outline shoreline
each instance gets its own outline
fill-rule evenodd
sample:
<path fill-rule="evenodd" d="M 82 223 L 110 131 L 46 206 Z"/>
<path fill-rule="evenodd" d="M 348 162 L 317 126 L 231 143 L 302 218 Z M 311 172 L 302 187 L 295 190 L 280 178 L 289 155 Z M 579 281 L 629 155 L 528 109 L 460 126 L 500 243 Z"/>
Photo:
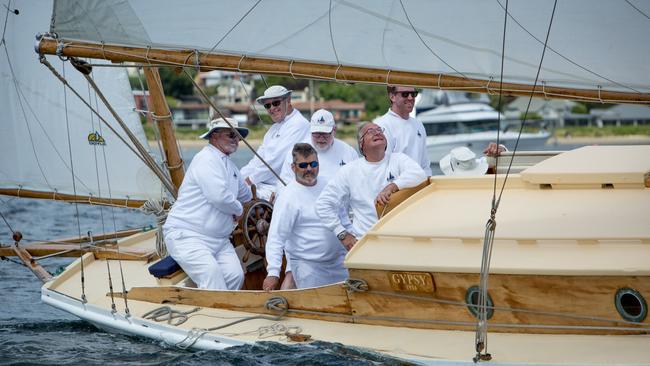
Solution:
<path fill-rule="evenodd" d="M 650 136 L 636 135 L 631 135 L 627 136 L 614 136 L 592 137 L 552 137 L 547 141 L 547 145 L 576 145 L 613 144 L 619 143 L 628 145 L 633 144 L 639 144 L 646 145 L 650 144 Z M 178 143 L 181 148 L 200 148 L 208 142 L 202 139 L 198 139 L 186 140 L 188 139 L 178 140 Z M 256 149 L 261 145 L 262 141 L 261 139 L 248 139 L 248 143 Z M 356 146 L 356 140 L 347 138 L 344 141 L 352 146 Z M 148 143 L 150 147 L 157 147 L 157 142 L 154 140 L 149 140 Z M 243 142 L 240 146 L 244 146 Z"/>

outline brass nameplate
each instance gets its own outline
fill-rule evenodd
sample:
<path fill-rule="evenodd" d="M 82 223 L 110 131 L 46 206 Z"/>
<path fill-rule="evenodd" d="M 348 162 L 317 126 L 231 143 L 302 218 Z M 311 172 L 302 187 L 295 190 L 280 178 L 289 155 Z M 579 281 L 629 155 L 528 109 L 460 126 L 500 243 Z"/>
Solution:
<path fill-rule="evenodd" d="M 424 272 L 389 272 L 387 275 L 392 289 L 398 291 L 426 293 L 435 293 L 435 288 L 431 274 Z"/>

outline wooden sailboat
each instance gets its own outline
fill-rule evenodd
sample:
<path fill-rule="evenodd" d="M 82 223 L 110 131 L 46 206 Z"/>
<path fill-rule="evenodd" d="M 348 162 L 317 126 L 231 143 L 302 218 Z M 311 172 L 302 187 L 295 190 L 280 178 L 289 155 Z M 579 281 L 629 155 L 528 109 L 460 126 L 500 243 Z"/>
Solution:
<path fill-rule="evenodd" d="M 646 364 L 650 358 L 650 327 L 646 300 L 650 294 L 650 230 L 646 212 L 650 199 L 650 146 L 603 147 L 593 146 L 543 157 L 507 175 L 456 178 L 434 177 L 380 211 L 381 219 L 345 258 L 350 280 L 319 288 L 266 292 L 253 288 L 243 291 L 214 291 L 195 289 L 182 271 L 161 279 L 149 275 L 148 268 L 157 261 L 155 232 L 141 233 L 118 240 L 114 253 L 86 253 L 41 289 L 43 301 L 109 331 L 145 336 L 184 348 L 217 349 L 264 340 L 283 342 L 331 341 L 371 349 L 425 365 L 490 361 L 499 364 Z M 644 61 L 650 50 L 644 42 L 633 43 L 644 20 L 632 8 L 618 9 L 619 4 L 565 4 L 564 17 L 551 18 L 551 2 L 512 2 L 508 19 L 514 28 L 513 44 L 508 44 L 502 83 L 493 58 L 499 59 L 501 37 L 472 38 L 460 23 L 454 26 L 456 40 L 447 37 L 446 23 L 463 21 L 445 15 L 476 12 L 477 28 L 492 36 L 504 30 L 489 25 L 504 17 L 504 4 L 469 4 L 390 1 L 380 3 L 337 1 L 306 5 L 293 1 L 228 3 L 229 13 L 207 10 L 227 6 L 219 2 L 206 3 L 204 14 L 176 12 L 174 22 L 192 21 L 211 35 L 191 37 L 181 26 L 173 36 L 161 31 L 172 18 L 160 17 L 170 10 L 156 2 L 90 1 L 85 3 L 56 1 L 52 23 L 55 34 L 42 38 L 37 47 L 39 53 L 143 63 L 276 74 L 354 82 L 389 83 L 589 100 L 646 103 L 650 102 L 650 74 Z M 594 45 L 606 43 L 623 52 L 587 67 L 575 57 L 592 54 Z M 575 54 L 567 51 L 572 41 L 541 37 L 551 19 L 557 22 L 554 29 L 569 31 L 583 42 Z M 540 68 L 540 84 L 525 71 L 535 70 L 531 49 L 539 54 L 545 45 L 556 54 Z M 495 234 L 493 241 L 484 240 L 495 187 L 505 186 L 496 215 L 488 221 Z M 110 290 L 109 270 L 123 273 L 125 291 Z M 251 274 L 258 268 L 259 260 L 251 257 L 244 265 Z M 604 30 L 592 26 L 604 18 L 617 24 Z M 626 70 L 606 69 L 625 58 Z M 421 18 L 436 13 L 439 25 Z M 626 44 L 615 36 L 626 36 Z"/>

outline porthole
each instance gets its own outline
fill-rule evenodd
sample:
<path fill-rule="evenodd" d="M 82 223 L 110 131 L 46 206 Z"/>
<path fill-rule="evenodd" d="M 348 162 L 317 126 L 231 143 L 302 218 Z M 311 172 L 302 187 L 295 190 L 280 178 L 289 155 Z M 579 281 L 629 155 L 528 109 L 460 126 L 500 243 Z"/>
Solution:
<path fill-rule="evenodd" d="M 622 318 L 628 321 L 640 323 L 645 320 L 647 313 L 647 304 L 643 296 L 637 291 L 631 288 L 620 288 L 615 295 L 615 305 L 618 312 Z"/>
<path fill-rule="evenodd" d="M 467 307 L 470 312 L 474 317 L 478 318 L 478 314 L 479 296 L 480 293 L 479 286 L 471 286 L 466 292 L 465 300 Z M 494 305 L 491 297 L 488 292 L 487 297 L 487 306 L 489 307 L 487 311 L 487 319 L 491 319 L 494 313 L 493 305 Z"/>

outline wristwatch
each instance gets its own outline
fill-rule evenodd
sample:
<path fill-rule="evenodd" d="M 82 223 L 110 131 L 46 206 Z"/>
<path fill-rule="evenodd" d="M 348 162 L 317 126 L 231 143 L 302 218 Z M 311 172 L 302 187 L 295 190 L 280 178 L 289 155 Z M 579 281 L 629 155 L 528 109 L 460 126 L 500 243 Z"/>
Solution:
<path fill-rule="evenodd" d="M 341 231 L 341 232 L 337 234 L 337 239 L 341 241 L 347 236 L 348 232 L 345 230 Z"/>

